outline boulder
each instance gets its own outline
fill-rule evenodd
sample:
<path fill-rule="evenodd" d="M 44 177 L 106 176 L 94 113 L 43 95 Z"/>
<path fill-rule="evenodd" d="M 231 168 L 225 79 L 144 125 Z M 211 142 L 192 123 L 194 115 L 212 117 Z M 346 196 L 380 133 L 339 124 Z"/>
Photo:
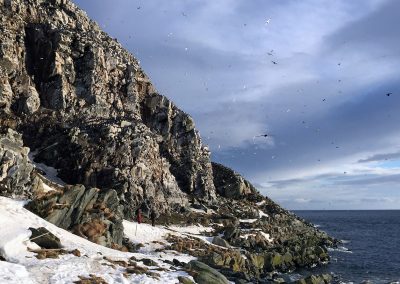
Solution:
<path fill-rule="evenodd" d="M 266 271 L 273 271 L 281 267 L 284 263 L 282 255 L 278 253 L 267 253 L 265 256 L 265 267 Z"/>
<path fill-rule="evenodd" d="M 224 229 L 223 234 L 225 239 L 227 240 L 231 240 L 240 236 L 240 230 L 235 226 L 228 226 Z"/>
<path fill-rule="evenodd" d="M 228 248 L 230 247 L 230 244 L 225 240 L 218 236 L 215 236 L 212 241 L 213 244 L 223 247 Z"/>
<path fill-rule="evenodd" d="M 333 278 L 331 275 L 327 274 L 322 274 L 318 275 L 311 275 L 307 277 L 301 279 L 294 282 L 296 284 L 327 284 L 332 283 L 333 279 Z"/>
<path fill-rule="evenodd" d="M 30 239 L 30 240 L 38 245 L 42 248 L 47 249 L 58 249 L 62 248 L 62 246 L 59 238 L 43 227 L 38 227 L 40 228 L 29 228 L 29 229 L 32 233 Z"/>
<path fill-rule="evenodd" d="M 24 95 L 20 100 L 20 102 L 19 109 L 21 113 L 30 114 L 32 114 L 38 110 L 40 106 L 40 100 L 39 95 L 37 91 L 34 87 L 30 86 L 28 86 L 26 91 Z"/>
<path fill-rule="evenodd" d="M 257 192 L 257 190 L 246 180 L 241 176 L 235 172 L 231 169 L 224 166 L 220 164 L 212 162 L 212 166 L 213 174 L 213 179 L 215 187 L 216 187 L 217 193 L 225 197 L 230 198 L 239 199 L 243 197 Z"/>
<path fill-rule="evenodd" d="M 186 277 L 180 276 L 178 276 L 178 279 L 179 283 L 184 284 L 195 284 L 192 280 Z"/>
<path fill-rule="evenodd" d="M 194 260 L 193 260 L 188 263 L 186 268 L 194 272 L 194 276 L 193 276 L 195 281 L 200 284 L 207 284 L 211 283 L 218 284 L 228 284 L 229 282 L 226 277 L 216 270 L 205 264 L 201 262 Z"/>
<path fill-rule="evenodd" d="M 35 198 L 27 204 L 27 208 L 48 221 L 64 229 L 69 230 L 78 235 L 89 240 L 105 246 L 111 247 L 115 245 L 121 246 L 123 238 L 123 227 L 122 223 L 123 217 L 122 209 L 119 203 L 116 192 L 112 190 L 99 193 L 99 189 L 93 188 L 87 189 L 81 185 L 67 186 L 61 189 L 56 192 Z"/>

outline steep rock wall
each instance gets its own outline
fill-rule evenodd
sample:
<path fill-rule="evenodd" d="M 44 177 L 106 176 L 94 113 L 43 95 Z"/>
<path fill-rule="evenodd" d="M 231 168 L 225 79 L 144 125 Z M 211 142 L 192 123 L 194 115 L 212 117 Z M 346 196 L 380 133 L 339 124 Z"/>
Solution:
<path fill-rule="evenodd" d="M 123 49 L 119 43 L 100 30 L 97 24 L 92 21 L 70 1 L 17 0 L 13 1 L 3 0 L 0 4 L 0 103 L 0 114 L 3 120 L 18 121 L 14 127 L 23 132 L 25 144 L 38 151 L 38 160 L 59 169 L 60 174 L 65 181 L 72 184 L 81 183 L 88 187 L 95 186 L 108 189 L 114 188 L 125 205 L 127 215 L 144 202 L 151 204 L 163 211 L 186 204 L 188 199 L 186 194 L 193 194 L 206 201 L 212 201 L 216 196 L 208 150 L 202 144 L 191 117 L 182 111 L 166 98 L 159 95 L 133 56 Z"/>

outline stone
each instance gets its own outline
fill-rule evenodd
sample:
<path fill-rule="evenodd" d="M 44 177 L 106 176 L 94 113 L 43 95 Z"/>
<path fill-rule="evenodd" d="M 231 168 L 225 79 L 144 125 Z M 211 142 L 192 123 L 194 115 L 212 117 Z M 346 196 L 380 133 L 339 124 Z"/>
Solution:
<path fill-rule="evenodd" d="M 213 244 L 223 247 L 228 248 L 230 247 L 230 244 L 225 240 L 218 236 L 215 236 L 212 241 Z"/>
<path fill-rule="evenodd" d="M 158 266 L 157 262 L 156 262 L 153 260 L 145 258 L 146 259 L 142 259 L 139 261 L 143 262 L 144 265 L 149 266 Z"/>
<path fill-rule="evenodd" d="M 29 229 L 32 233 L 30 239 L 30 241 L 35 243 L 41 247 L 41 248 L 48 249 L 58 249 L 62 248 L 62 246 L 59 238 L 43 227 L 39 227 L 41 228 L 29 228 Z"/>
<path fill-rule="evenodd" d="M 217 192 L 221 195 L 225 197 L 238 199 L 250 194 L 257 192 L 257 191 L 251 184 L 238 174 L 232 170 L 220 164 L 216 163 L 212 163 L 213 175 L 213 180 L 216 187 Z"/>
<path fill-rule="evenodd" d="M 192 271 L 195 271 L 194 279 L 196 283 L 203 284 L 213 283 L 218 284 L 228 284 L 229 282 L 226 277 L 216 270 L 205 264 L 201 262 L 195 260 L 191 260 L 186 267 L 186 268 Z"/>
<path fill-rule="evenodd" d="M 179 283 L 186 284 L 194 284 L 194 282 L 190 279 L 186 277 L 180 276 L 178 276 L 178 279 Z"/>
<path fill-rule="evenodd" d="M 265 257 L 265 267 L 267 271 L 273 271 L 277 269 L 283 264 L 283 260 L 282 255 L 281 255 L 278 253 L 267 253 Z"/>
<path fill-rule="evenodd" d="M 319 275 L 311 275 L 309 276 L 296 281 L 293 283 L 300 284 L 327 284 L 332 283 L 333 279 L 333 278 L 331 275 L 327 274 L 323 274 Z"/>
<path fill-rule="evenodd" d="M 73 233 L 97 243 L 110 247 L 114 245 L 122 246 L 123 238 L 123 227 L 122 223 L 123 217 L 122 210 L 119 206 L 119 200 L 116 196 L 116 192 L 112 190 L 104 192 L 99 194 L 99 190 L 95 188 L 86 189 L 83 185 L 76 185 L 74 186 L 68 186 L 60 190 L 49 199 L 45 196 L 42 198 L 37 198 L 28 203 L 27 208 L 52 223 L 62 228 L 71 230 Z"/>
<path fill-rule="evenodd" d="M 259 270 L 263 270 L 264 269 L 265 259 L 263 255 L 259 254 L 251 254 L 250 256 L 250 260 L 254 267 Z"/>
<path fill-rule="evenodd" d="M 29 86 L 26 91 L 23 98 L 21 98 L 20 107 L 20 111 L 23 113 L 28 114 L 32 114 L 36 112 L 39 109 L 40 105 L 40 100 L 39 95 L 35 88 L 31 86 Z"/>
<path fill-rule="evenodd" d="M 239 236 L 240 234 L 240 230 L 238 230 L 238 228 L 234 226 L 229 226 L 224 229 L 224 238 L 228 240 L 230 240 Z"/>

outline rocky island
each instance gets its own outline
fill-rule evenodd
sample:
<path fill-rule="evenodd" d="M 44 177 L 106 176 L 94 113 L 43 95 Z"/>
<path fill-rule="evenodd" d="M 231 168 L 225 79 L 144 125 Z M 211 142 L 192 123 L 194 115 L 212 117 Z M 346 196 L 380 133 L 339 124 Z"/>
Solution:
<path fill-rule="evenodd" d="M 34 271 L 45 259 L 58 258 L 61 262 L 65 257 L 82 258 L 80 251 L 65 249 L 62 233 L 49 224 L 55 225 L 93 243 L 119 251 L 118 257 L 103 256 L 109 266 L 122 271 L 125 281 L 115 283 L 141 283 L 134 275 L 146 275 L 148 283 L 161 281 L 170 271 L 182 271 L 182 276 L 173 276 L 170 283 L 229 283 L 257 283 L 290 282 L 276 274 L 329 262 L 327 248 L 335 245 L 336 241 L 304 220 L 285 210 L 268 198 L 260 194 L 253 185 L 233 170 L 211 161 L 209 149 L 204 145 L 191 117 L 158 92 L 140 66 L 138 61 L 115 40 L 111 38 L 69 0 L 0 0 L 0 191 L 2 212 L 11 207 L 11 199 L 27 200 L 18 212 L 28 214 L 27 209 L 38 216 L 29 215 L 30 220 L 44 219 L 41 228 L 31 229 L 28 236 L 39 248 L 24 247 L 30 254 L 36 253 L 37 262 L 28 266 L 22 260 L 11 257 L 6 248 L 9 243 L 0 240 L 1 265 L 7 262 L 22 265 L 34 283 L 56 283 L 50 273 L 43 279 L 38 279 Z M 92 269 L 87 275 L 72 276 L 63 283 L 109 283 Z M 148 224 L 134 224 L 135 213 L 140 207 L 147 223 L 151 209 L 159 215 L 154 229 Z M 329 274 L 296 280 L 300 283 L 328 283 L 333 280 Z M 44 236 L 57 238 L 59 246 L 48 248 L 38 241 Z M 161 255 L 171 251 L 175 256 L 171 261 Z M 155 232 L 162 234 L 163 241 L 153 239 Z M 182 232 L 184 227 L 197 229 Z M 50 254 L 51 249 L 58 250 L 56 255 Z M 140 239 L 142 232 L 150 234 Z M 142 258 L 144 252 L 152 258 Z M 113 254 L 108 250 L 101 255 Z"/>

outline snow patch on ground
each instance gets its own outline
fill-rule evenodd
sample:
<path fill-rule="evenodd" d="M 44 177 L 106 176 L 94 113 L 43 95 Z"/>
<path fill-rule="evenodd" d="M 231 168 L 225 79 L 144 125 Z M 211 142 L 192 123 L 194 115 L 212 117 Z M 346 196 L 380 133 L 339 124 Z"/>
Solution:
<path fill-rule="evenodd" d="M 269 217 L 269 215 L 265 213 L 261 210 L 259 210 L 259 218 L 265 217 Z"/>
<path fill-rule="evenodd" d="M 240 222 L 245 223 L 253 223 L 257 221 L 259 219 L 239 219 Z"/>
<path fill-rule="evenodd" d="M 50 181 L 58 184 L 63 186 L 67 184 L 63 181 L 63 180 L 58 177 L 58 170 L 54 168 L 41 163 L 38 163 L 34 162 L 34 158 L 37 153 L 37 151 L 33 151 L 28 154 L 30 161 L 34 166 L 40 170 L 45 173 L 45 177 Z"/>
<path fill-rule="evenodd" d="M 15 284 L 31 284 L 35 283 L 30 278 L 30 276 L 28 272 L 25 267 L 21 265 L 8 262 L 0 261 L 0 283 Z"/>
<path fill-rule="evenodd" d="M 264 200 L 255 204 L 258 206 L 261 206 L 265 204 L 267 202 Z"/>
<path fill-rule="evenodd" d="M 171 265 L 165 263 L 161 260 L 176 258 L 184 262 L 190 261 L 193 257 L 172 252 L 164 252 L 156 253 L 150 250 L 145 253 L 128 253 L 111 249 L 95 244 L 68 232 L 44 220 L 23 208 L 24 203 L 0 196 L 0 228 L 5 228 L 0 231 L 0 251 L 7 261 L 0 261 L 0 283 L 30 284 L 35 283 L 49 283 L 66 284 L 79 280 L 78 276 L 88 276 L 92 274 L 102 277 L 109 283 L 178 283 L 177 276 L 185 276 L 192 279 L 186 272 L 171 270 Z M 46 259 L 40 260 L 34 257 L 34 253 L 28 251 L 28 247 L 35 248 L 35 245 L 29 242 L 30 232 L 28 227 L 44 227 L 60 238 L 63 245 L 66 250 L 78 249 L 81 253 L 81 258 L 70 254 L 60 256 L 59 259 Z M 161 267 L 168 271 L 153 271 L 161 274 L 159 279 L 152 278 L 146 275 L 132 275 L 127 278 L 123 275 L 124 269 L 120 266 L 113 267 L 106 265 L 107 261 L 102 258 L 106 257 L 115 260 L 127 260 L 134 255 L 138 260 L 148 258 L 154 260 Z M 148 242 L 152 240 L 164 241 L 163 236 L 170 230 L 160 227 L 152 227 L 146 224 L 140 224 L 137 231 L 134 223 L 124 221 L 127 237 L 138 242 Z M 192 229 L 188 232 L 201 232 L 202 228 Z M 142 264 L 139 260 L 138 265 Z"/>
<path fill-rule="evenodd" d="M 272 242 L 273 240 L 274 239 L 270 237 L 270 234 L 265 233 L 261 231 L 262 232 L 260 232 L 265 239 L 269 242 Z"/>

